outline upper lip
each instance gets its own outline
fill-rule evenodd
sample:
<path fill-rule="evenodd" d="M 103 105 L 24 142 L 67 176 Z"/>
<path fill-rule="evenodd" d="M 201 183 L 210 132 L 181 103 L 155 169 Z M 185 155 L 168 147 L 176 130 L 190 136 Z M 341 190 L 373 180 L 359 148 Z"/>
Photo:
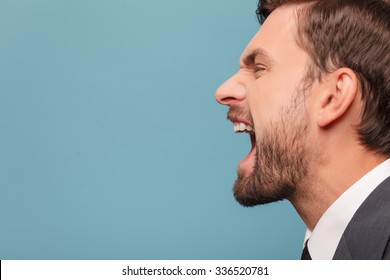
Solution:
<path fill-rule="evenodd" d="M 253 125 L 248 123 L 248 122 L 240 120 L 230 120 L 234 123 L 232 124 L 242 123 L 248 126 L 254 127 L 253 126 Z"/>
<path fill-rule="evenodd" d="M 239 107 L 237 106 L 239 105 L 232 105 L 229 110 L 227 116 L 228 120 L 232 121 L 234 123 L 242 123 L 248 126 L 254 127 L 254 126 L 250 113 L 245 110 Z"/>
<path fill-rule="evenodd" d="M 233 124 L 242 123 L 248 126 L 254 127 L 254 125 L 249 123 L 250 122 L 239 119 L 231 117 L 228 116 L 228 118 Z"/>

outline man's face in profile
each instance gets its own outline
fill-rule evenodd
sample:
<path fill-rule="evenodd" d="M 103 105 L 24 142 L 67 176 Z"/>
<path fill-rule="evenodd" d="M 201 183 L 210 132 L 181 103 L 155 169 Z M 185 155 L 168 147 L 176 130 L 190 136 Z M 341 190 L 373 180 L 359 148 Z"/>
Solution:
<path fill-rule="evenodd" d="M 295 7 L 289 6 L 276 9 L 268 18 L 249 44 L 243 53 L 240 62 L 240 70 L 217 90 L 216 97 L 219 103 L 229 106 L 228 118 L 234 123 L 235 132 L 247 132 L 250 136 L 252 145 L 251 152 L 238 164 L 238 178 L 234 187 L 234 194 L 238 202 L 246 206 L 252 206 L 271 202 L 291 197 L 294 193 L 297 185 L 301 183 L 308 173 L 308 168 L 313 149 L 309 142 L 310 122 L 310 97 L 306 65 L 309 58 L 305 51 L 297 46 L 295 38 L 297 28 L 294 16 Z"/>

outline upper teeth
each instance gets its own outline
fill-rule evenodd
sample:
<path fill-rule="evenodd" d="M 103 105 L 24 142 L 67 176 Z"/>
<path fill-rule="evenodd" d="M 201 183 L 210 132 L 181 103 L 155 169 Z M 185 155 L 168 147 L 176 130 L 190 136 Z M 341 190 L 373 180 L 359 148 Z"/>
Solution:
<path fill-rule="evenodd" d="M 241 132 L 245 132 L 245 131 L 249 132 L 253 132 L 254 131 L 253 127 L 244 123 L 234 123 L 234 132 L 236 133 Z"/>

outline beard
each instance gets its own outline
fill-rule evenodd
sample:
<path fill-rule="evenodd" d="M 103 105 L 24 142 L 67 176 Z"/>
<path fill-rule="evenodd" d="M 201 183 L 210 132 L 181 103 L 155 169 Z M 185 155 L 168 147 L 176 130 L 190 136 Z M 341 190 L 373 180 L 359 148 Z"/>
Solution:
<path fill-rule="evenodd" d="M 303 94 L 298 94 L 289 107 L 282 109 L 280 122 L 270 124 L 269 129 L 265 129 L 261 136 L 257 135 L 255 160 L 254 169 L 249 175 L 244 176 L 243 172 L 238 172 L 238 178 L 235 183 L 233 190 L 236 200 L 242 205 L 247 207 L 265 204 L 278 201 L 289 198 L 295 192 L 297 187 L 307 175 L 309 166 L 307 161 L 309 157 L 307 139 L 308 121 L 303 103 L 296 99 L 304 98 Z"/>

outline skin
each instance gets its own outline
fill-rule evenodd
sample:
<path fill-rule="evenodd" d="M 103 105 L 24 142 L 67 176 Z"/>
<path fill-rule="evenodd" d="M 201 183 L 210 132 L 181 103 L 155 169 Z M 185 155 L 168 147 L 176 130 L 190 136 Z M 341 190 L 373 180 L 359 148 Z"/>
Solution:
<path fill-rule="evenodd" d="M 292 190 L 286 197 L 275 198 L 274 201 L 286 198 L 292 203 L 309 229 L 313 230 L 321 216 L 341 194 L 366 173 L 386 159 L 365 148 L 359 143 L 354 126 L 359 123 L 362 105 L 358 78 L 350 68 L 341 68 L 329 73 L 324 73 L 321 79 L 313 81 L 310 88 L 306 88 L 307 64 L 311 61 L 308 55 L 296 42 L 297 30 L 295 14 L 300 6 L 287 5 L 278 8 L 270 15 L 244 51 L 240 60 L 240 70 L 217 89 L 215 96 L 218 102 L 230 107 L 229 119 L 235 122 L 243 122 L 254 127 L 257 144 L 255 148 L 238 166 L 238 174 L 241 179 L 263 175 L 268 164 L 256 165 L 256 161 L 262 158 L 261 148 L 262 140 L 272 133 L 279 136 L 274 140 L 292 149 L 285 149 L 284 153 L 295 153 L 288 156 L 294 157 L 298 150 L 302 151 L 304 172 L 295 178 Z M 279 185 L 263 184 L 262 189 L 282 187 Z M 289 136 L 295 132 L 297 140 L 290 141 Z M 276 176 L 283 170 L 273 170 Z M 280 127 L 287 127 L 288 131 L 282 131 Z M 305 130 L 301 129 L 304 122 Z"/>

